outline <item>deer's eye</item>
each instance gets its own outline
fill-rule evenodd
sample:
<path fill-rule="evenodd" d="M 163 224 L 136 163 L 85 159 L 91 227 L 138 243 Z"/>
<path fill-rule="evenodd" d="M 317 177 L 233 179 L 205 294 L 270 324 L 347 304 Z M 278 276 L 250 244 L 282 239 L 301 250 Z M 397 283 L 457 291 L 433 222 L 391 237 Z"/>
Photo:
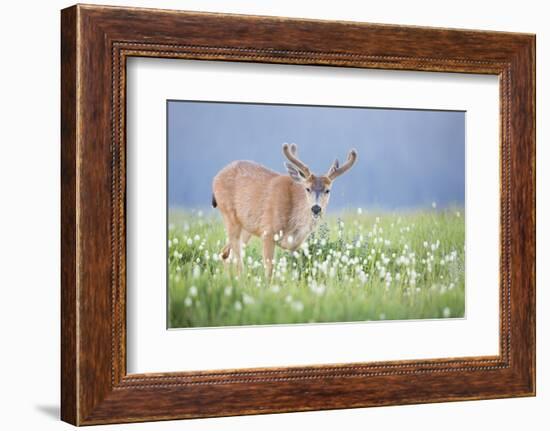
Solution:
<path fill-rule="evenodd" d="M 324 193 L 329 194 L 330 192 L 330 190 L 328 189 L 324 191 L 326 192 Z"/>
<path fill-rule="evenodd" d="M 306 188 L 306 190 L 309 194 L 311 191 L 311 189 L 310 188 Z"/>

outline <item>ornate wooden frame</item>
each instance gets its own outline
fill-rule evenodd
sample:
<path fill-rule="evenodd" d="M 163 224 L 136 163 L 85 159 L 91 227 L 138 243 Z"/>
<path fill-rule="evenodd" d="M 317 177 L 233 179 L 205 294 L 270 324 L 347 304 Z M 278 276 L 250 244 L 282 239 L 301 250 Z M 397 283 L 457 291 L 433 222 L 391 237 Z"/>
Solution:
<path fill-rule="evenodd" d="M 157 10 L 77 5 L 62 11 L 61 41 L 62 205 L 62 337 L 61 419 L 76 425 L 343 408 L 535 395 L 535 35 L 443 29 Z M 414 361 L 342 364 L 319 366 L 127 375 L 125 363 L 125 180 L 125 67 L 128 56 L 139 56 L 193 59 L 492 74 L 500 76 L 501 170 L 500 355 L 493 357 L 467 357 Z"/>

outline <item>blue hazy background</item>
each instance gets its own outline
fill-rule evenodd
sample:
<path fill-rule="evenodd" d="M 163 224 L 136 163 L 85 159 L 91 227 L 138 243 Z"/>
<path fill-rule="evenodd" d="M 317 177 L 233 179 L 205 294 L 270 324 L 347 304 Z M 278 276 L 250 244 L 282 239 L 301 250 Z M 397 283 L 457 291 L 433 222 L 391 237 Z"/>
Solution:
<path fill-rule="evenodd" d="M 440 209 L 449 206 L 464 206 L 465 190 L 465 112 L 449 111 L 331 107 L 202 102 L 168 101 L 168 208 L 207 209 L 211 201 L 211 181 L 218 171 L 234 160 L 252 160 L 281 173 L 285 173 L 282 143 L 297 143 L 300 158 L 317 174 L 325 173 L 336 157 L 343 163 L 350 148 L 357 148 L 358 160 L 352 169 L 336 180 L 332 188 L 329 210 L 360 207 L 384 210 L 401 210 L 430 207 L 434 201 Z"/>

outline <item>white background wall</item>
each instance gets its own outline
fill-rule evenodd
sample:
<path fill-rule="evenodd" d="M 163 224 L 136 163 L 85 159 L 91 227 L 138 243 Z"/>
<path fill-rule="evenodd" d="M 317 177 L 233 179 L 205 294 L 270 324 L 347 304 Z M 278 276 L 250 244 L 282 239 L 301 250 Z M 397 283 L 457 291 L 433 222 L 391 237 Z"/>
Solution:
<path fill-rule="evenodd" d="M 0 178 L 2 202 L 0 209 L 0 312 L 2 340 L 0 358 L 0 426 L 4 429 L 70 429 L 58 420 L 59 398 L 59 218 L 59 91 L 59 10 L 71 4 L 63 0 L 3 2 L 0 20 L 2 63 L 0 69 L 1 122 L 0 127 Z M 550 422 L 549 319 L 544 313 L 550 304 L 550 297 L 544 290 L 548 286 L 550 273 L 543 263 L 549 260 L 550 233 L 547 221 L 550 217 L 550 195 L 546 189 L 550 180 L 548 139 L 550 110 L 549 75 L 550 30 L 548 23 L 549 14 L 543 1 L 463 1 L 450 3 L 439 1 L 401 1 L 365 2 L 348 0 L 328 1 L 269 0 L 265 1 L 213 0 L 191 1 L 118 0 L 101 3 L 150 7 L 361 21 L 385 23 L 528 32 L 537 34 L 538 238 L 538 287 L 537 291 L 538 333 L 538 397 L 531 398 L 272 415 L 101 427 L 112 429 L 246 430 L 269 429 L 352 429 L 463 430 L 486 428 L 502 430 L 525 429 L 546 429 Z"/>

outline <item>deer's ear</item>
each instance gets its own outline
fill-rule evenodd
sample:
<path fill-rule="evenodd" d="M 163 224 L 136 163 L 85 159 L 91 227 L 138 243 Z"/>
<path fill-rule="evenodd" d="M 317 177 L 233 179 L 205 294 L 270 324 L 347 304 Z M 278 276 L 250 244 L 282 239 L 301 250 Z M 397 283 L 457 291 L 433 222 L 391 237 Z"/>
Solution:
<path fill-rule="evenodd" d="M 286 168 L 288 173 L 293 180 L 297 182 L 302 182 L 304 178 L 304 177 L 303 173 L 298 170 L 293 164 L 286 162 L 285 165 Z"/>

